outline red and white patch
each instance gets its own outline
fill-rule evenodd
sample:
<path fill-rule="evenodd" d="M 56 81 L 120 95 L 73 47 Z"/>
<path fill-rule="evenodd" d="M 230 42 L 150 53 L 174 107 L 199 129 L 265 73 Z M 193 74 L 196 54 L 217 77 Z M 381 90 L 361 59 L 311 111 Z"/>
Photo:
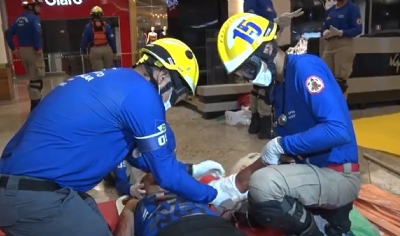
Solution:
<path fill-rule="evenodd" d="M 312 75 L 314 76 L 310 76 L 306 79 L 305 83 L 307 90 L 310 94 L 317 94 L 323 91 L 325 87 L 323 80 L 320 77 L 316 76 Z"/>

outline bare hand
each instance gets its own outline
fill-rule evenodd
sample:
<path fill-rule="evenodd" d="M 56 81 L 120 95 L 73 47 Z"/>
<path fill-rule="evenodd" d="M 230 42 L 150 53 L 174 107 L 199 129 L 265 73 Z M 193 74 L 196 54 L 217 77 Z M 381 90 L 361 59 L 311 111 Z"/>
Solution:
<path fill-rule="evenodd" d="M 280 160 L 279 158 L 280 163 L 295 163 L 295 159 L 292 157 L 285 155 L 281 155 Z"/>
<path fill-rule="evenodd" d="M 43 53 L 42 49 L 40 49 L 37 51 L 35 52 L 39 55 L 42 55 Z"/>
<path fill-rule="evenodd" d="M 139 201 L 139 200 L 135 198 L 130 198 L 129 197 L 125 198 L 122 202 L 125 206 L 124 210 L 125 209 L 128 209 L 132 211 L 134 211 L 136 208 L 137 204 Z"/>
<path fill-rule="evenodd" d="M 295 160 L 303 160 L 301 156 L 297 156 L 296 158 L 289 156 L 285 155 L 281 155 L 280 160 L 281 163 L 289 163 L 293 164 L 297 161 Z"/>
<path fill-rule="evenodd" d="M 118 60 L 118 58 L 119 58 L 117 54 L 114 54 L 113 57 L 114 60 Z"/>

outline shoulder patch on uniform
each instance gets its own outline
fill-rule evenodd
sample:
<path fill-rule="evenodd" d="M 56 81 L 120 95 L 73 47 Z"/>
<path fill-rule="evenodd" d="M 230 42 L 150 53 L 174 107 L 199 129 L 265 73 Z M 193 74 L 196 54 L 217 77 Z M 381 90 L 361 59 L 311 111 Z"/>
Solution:
<path fill-rule="evenodd" d="M 362 22 L 361 18 L 358 18 L 357 20 L 357 24 L 360 25 L 362 24 Z"/>
<path fill-rule="evenodd" d="M 308 92 L 311 94 L 317 94 L 323 91 L 325 87 L 323 80 L 320 77 L 313 75 L 311 76 L 310 76 L 306 79 L 305 84 L 306 87 Z"/>

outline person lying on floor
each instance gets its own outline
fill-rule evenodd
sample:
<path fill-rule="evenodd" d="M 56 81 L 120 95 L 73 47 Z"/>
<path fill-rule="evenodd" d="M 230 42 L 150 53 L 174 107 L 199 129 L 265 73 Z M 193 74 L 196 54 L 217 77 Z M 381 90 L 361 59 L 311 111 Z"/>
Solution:
<path fill-rule="evenodd" d="M 220 235 L 239 236 L 245 236 L 241 231 L 228 221 L 221 217 L 206 204 L 198 203 L 191 201 L 175 195 L 171 195 L 163 190 L 156 182 L 151 174 L 146 174 L 141 182 L 146 193 L 141 200 L 134 198 L 130 198 L 125 202 L 125 207 L 120 216 L 114 236 L 178 236 L 216 236 Z"/>
<path fill-rule="evenodd" d="M 144 192 L 140 183 L 140 179 L 143 177 L 144 172 L 140 170 L 133 167 L 131 163 L 134 163 L 136 158 L 140 157 L 141 155 L 137 148 L 134 148 L 132 152 L 117 166 L 117 168 L 104 179 L 108 185 L 114 185 L 117 191 L 120 196 L 129 195 L 135 197 L 140 198 Z M 220 163 L 211 160 L 207 160 L 196 164 L 192 164 L 191 173 L 193 177 L 197 178 L 211 171 L 213 171 L 221 176 L 225 175 L 225 171 Z M 174 133 L 171 128 L 169 124 L 166 124 L 167 145 L 171 151 L 176 152 L 176 141 Z"/>

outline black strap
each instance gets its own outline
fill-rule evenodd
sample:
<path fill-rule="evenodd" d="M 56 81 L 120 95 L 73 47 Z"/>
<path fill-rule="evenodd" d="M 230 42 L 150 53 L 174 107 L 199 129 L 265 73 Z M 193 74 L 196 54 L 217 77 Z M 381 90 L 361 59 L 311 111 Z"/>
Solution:
<path fill-rule="evenodd" d="M 45 191 L 52 192 L 57 190 L 61 188 L 60 187 L 59 185 L 51 181 L 45 180 L 40 180 L 28 179 L 20 178 L 19 181 L 18 186 L 18 190 L 37 191 Z M 0 179 L 0 188 L 6 188 L 9 178 L 8 176 L 1 176 Z"/>
<path fill-rule="evenodd" d="M 246 235 L 238 229 L 233 225 L 222 217 L 205 214 L 198 214 L 200 215 L 195 215 L 183 217 L 169 224 L 160 230 L 155 236 L 168 236 L 172 235 L 177 236 L 204 236 L 208 235 L 212 236 L 217 235 L 242 236 Z"/>

